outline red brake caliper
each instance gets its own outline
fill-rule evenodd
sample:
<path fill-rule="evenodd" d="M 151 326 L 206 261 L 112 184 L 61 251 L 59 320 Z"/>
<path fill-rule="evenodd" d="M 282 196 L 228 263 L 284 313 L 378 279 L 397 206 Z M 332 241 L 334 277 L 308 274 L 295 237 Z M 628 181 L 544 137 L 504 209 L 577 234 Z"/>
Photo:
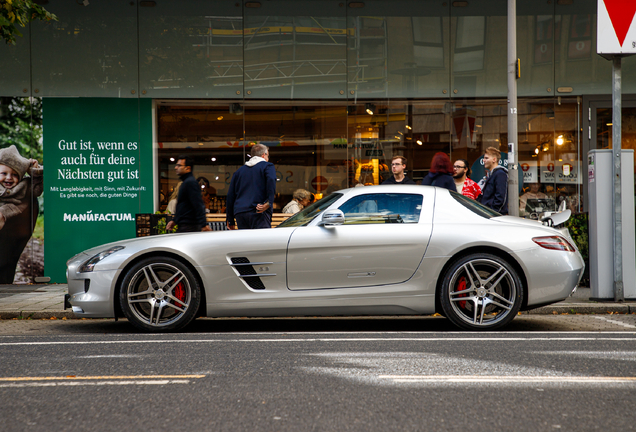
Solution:
<path fill-rule="evenodd" d="M 457 291 L 462 291 L 466 289 L 466 279 L 465 277 L 461 277 L 457 286 Z M 466 305 L 466 301 L 459 301 L 459 307 L 463 309 L 464 309 Z M 458 297 L 465 297 L 468 295 L 466 294 L 459 294 Z"/>
<path fill-rule="evenodd" d="M 180 301 L 185 303 L 186 294 L 183 283 L 181 282 L 175 287 L 174 292 L 174 296 Z"/>

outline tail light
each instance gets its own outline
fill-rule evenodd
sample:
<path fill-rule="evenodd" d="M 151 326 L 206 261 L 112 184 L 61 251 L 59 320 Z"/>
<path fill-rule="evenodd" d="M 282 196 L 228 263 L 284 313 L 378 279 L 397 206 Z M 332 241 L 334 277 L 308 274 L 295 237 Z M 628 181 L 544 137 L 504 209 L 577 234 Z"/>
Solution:
<path fill-rule="evenodd" d="M 565 238 L 558 236 L 548 236 L 544 237 L 536 237 L 532 239 L 534 242 L 543 248 L 553 250 L 565 251 L 570 252 L 575 252 L 576 250 Z"/>

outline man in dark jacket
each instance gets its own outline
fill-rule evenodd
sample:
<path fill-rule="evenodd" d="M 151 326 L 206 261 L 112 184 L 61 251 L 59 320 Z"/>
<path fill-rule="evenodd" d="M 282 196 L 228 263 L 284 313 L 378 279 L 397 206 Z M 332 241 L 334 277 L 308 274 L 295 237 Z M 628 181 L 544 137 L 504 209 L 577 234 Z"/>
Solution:
<path fill-rule="evenodd" d="M 482 194 L 479 199 L 482 204 L 502 214 L 508 214 L 508 170 L 499 164 L 501 154 L 499 150 L 493 147 L 488 147 L 485 152 L 483 159 L 484 163 L 484 168 L 489 171 L 482 189 Z"/>
<path fill-rule="evenodd" d="M 406 158 L 402 156 L 394 156 L 392 159 L 391 167 L 393 175 L 382 183 L 383 185 L 390 184 L 416 184 L 412 179 L 405 175 L 405 171 L 407 162 Z"/>
<path fill-rule="evenodd" d="M 199 185 L 192 173 L 193 165 L 193 161 L 190 156 L 180 155 L 175 166 L 175 171 L 182 182 L 178 195 L 174 220 L 169 222 L 166 227 L 167 231 L 170 232 L 176 223 L 178 233 L 189 232 L 208 231 L 212 230 L 206 225 L 205 209 Z"/>
<path fill-rule="evenodd" d="M 269 162 L 269 154 L 268 147 L 262 144 L 257 144 L 252 147 L 250 160 L 237 170 L 232 177 L 227 197 L 226 204 L 227 223 L 228 229 L 250 229 L 271 228 L 271 221 L 276 188 L 276 173 L 274 165 Z"/>

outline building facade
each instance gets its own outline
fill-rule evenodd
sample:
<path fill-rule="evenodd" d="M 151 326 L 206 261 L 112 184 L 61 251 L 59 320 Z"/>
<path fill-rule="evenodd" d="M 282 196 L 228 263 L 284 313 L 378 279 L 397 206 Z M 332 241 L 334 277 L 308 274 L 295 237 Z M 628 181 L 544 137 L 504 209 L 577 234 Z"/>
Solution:
<path fill-rule="evenodd" d="M 178 180 L 174 173 L 175 158 L 184 153 L 194 157 L 208 212 L 222 212 L 231 175 L 244 163 L 254 142 L 270 145 L 270 159 L 277 167 L 278 183 L 275 211 L 280 211 L 299 187 L 320 197 L 332 191 L 361 184 L 379 184 L 390 175 L 391 157 L 406 156 L 408 175 L 417 181 L 427 174 L 432 156 L 440 151 L 471 163 L 475 181 L 484 174 L 479 160 L 488 146 L 507 152 L 507 0 L 339 0 L 211 0 L 101 1 L 49 0 L 43 7 L 58 16 L 59 22 L 32 23 L 15 46 L 0 46 L 0 96 L 7 98 L 42 98 L 45 195 L 47 210 L 44 220 L 44 275 L 63 283 L 65 260 L 86 247 L 136 235 L 134 214 L 164 211 Z M 522 66 L 518 86 L 518 131 L 521 195 L 538 183 L 542 206 L 553 208 L 563 200 L 575 212 L 587 211 L 586 154 L 591 149 L 611 147 L 612 64 L 596 54 L 596 0 L 517 0 L 517 51 Z M 636 57 L 623 58 L 623 148 L 636 148 Z M 536 206 L 523 201 L 519 213 L 532 218 Z"/>

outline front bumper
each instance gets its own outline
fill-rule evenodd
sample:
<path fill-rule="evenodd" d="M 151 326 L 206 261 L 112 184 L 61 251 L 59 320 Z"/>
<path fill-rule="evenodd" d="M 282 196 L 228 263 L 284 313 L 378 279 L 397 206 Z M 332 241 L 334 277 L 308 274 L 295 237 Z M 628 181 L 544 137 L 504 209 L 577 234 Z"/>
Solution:
<path fill-rule="evenodd" d="M 65 309 L 71 308 L 77 317 L 98 318 L 108 318 L 115 317 L 114 299 L 115 288 L 116 282 L 119 275 L 119 270 L 109 270 L 86 272 L 82 273 L 78 271 L 79 266 L 90 257 L 84 255 L 76 257 L 67 263 L 68 268 L 67 271 L 68 293 L 64 302 Z"/>

